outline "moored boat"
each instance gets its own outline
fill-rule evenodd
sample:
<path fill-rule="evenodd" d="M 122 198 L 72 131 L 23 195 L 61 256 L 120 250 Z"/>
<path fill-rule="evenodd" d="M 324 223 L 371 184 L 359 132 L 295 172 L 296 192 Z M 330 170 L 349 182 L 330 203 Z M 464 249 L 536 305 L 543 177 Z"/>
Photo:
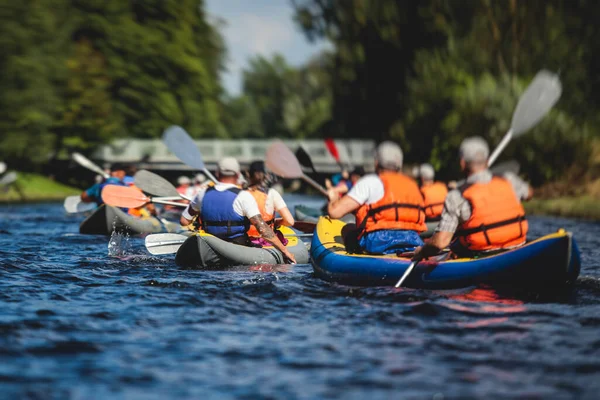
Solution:
<path fill-rule="evenodd" d="M 496 285 L 500 284 L 525 287 L 536 286 L 561 286 L 576 281 L 580 271 L 580 254 L 572 234 L 563 230 L 529 242 L 521 247 L 482 258 L 468 259 L 448 259 L 447 255 L 419 262 L 405 282 L 404 286 L 415 288 L 436 289 L 450 289 L 482 284 Z M 347 233 L 352 227 L 341 221 L 322 218 L 317 223 L 311 245 L 311 259 L 316 276 L 325 280 L 360 286 L 379 286 L 394 285 L 404 273 L 411 262 L 410 258 L 405 258 L 394 255 L 379 255 L 353 254 L 347 251 L 344 237 L 348 237 Z"/>
<path fill-rule="evenodd" d="M 112 231 L 125 232 L 134 235 L 139 234 L 169 232 L 179 232 L 182 228 L 178 223 L 167 221 L 162 221 L 154 217 L 137 217 L 130 215 L 116 207 L 103 205 L 98 208 L 80 224 L 79 230 L 81 234 L 111 235 Z"/>
<path fill-rule="evenodd" d="M 185 240 L 177 252 L 175 260 L 177 265 L 187 267 L 201 267 L 218 268 L 232 266 L 264 264 L 276 265 L 285 263 L 283 255 L 280 251 L 272 247 L 249 247 L 227 242 L 203 231 Z M 288 235 L 295 235 L 294 231 L 287 227 L 281 227 L 280 231 L 287 236 L 288 242 L 286 246 L 296 259 L 297 263 L 304 264 L 309 262 L 309 254 L 306 244 L 297 237 Z"/>

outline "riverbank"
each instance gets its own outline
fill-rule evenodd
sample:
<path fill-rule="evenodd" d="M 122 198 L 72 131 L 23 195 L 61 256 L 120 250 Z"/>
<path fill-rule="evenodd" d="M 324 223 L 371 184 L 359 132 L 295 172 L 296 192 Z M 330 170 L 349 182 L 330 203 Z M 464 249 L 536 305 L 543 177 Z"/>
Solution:
<path fill-rule="evenodd" d="M 62 201 L 65 197 L 79 194 L 81 190 L 57 182 L 45 176 L 37 174 L 18 172 L 18 178 L 16 182 L 10 185 L 8 191 L 0 189 L 0 203 L 34 202 L 51 201 Z"/>
<path fill-rule="evenodd" d="M 600 221 L 600 200 L 590 195 L 581 195 L 583 196 L 565 197 L 560 197 L 549 199 L 535 199 L 524 203 L 527 214 L 547 215 L 586 219 L 589 220 Z"/>

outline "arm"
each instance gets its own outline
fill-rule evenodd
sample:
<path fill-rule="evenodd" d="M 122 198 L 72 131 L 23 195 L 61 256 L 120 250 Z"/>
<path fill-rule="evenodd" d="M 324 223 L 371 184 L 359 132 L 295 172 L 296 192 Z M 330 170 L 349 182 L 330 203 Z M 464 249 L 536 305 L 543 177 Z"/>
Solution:
<path fill-rule="evenodd" d="M 270 227 L 265 223 L 260 214 L 254 216 L 249 219 L 251 223 L 257 230 L 260 233 L 261 237 L 273 245 L 277 249 L 283 253 L 284 257 L 292 263 L 296 262 L 294 257 L 289 251 L 281 242 Z"/>
<path fill-rule="evenodd" d="M 331 201 L 328 205 L 328 213 L 331 218 L 337 219 L 342 217 L 347 214 L 356 210 L 361 206 L 357 201 L 347 195 L 342 198 Z"/>
<path fill-rule="evenodd" d="M 445 248 L 450 245 L 453 236 L 453 232 L 438 231 L 434 234 L 430 240 L 430 241 L 420 248 L 417 249 L 413 257 L 413 261 L 419 261 L 425 258 L 437 255 Z"/>
<path fill-rule="evenodd" d="M 272 201 L 273 209 L 277 211 L 280 215 L 282 217 L 282 221 L 277 221 L 276 226 L 284 225 L 287 226 L 293 226 L 295 222 L 293 217 L 281 195 L 273 189 L 269 189 L 267 202 Z"/>
<path fill-rule="evenodd" d="M 278 212 L 282 218 L 282 220 L 280 224 L 279 225 L 289 226 L 293 226 L 295 222 L 295 221 L 291 213 L 287 207 L 285 207 L 279 210 L 278 211 Z"/>
<path fill-rule="evenodd" d="M 193 222 L 194 216 L 198 215 L 200 213 L 199 212 L 193 209 L 190 203 L 182 213 L 181 217 L 180 218 L 180 225 L 183 226 L 187 226 Z"/>

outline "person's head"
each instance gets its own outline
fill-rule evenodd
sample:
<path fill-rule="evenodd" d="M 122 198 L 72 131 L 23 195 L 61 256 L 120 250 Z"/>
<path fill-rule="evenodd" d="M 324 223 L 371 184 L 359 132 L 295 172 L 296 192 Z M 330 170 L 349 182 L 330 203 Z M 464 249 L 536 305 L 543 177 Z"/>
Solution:
<path fill-rule="evenodd" d="M 365 173 L 364 168 L 360 166 L 357 166 L 350 174 L 350 180 L 354 185 Z"/>
<path fill-rule="evenodd" d="M 185 176 L 179 176 L 177 180 L 177 184 L 180 186 L 188 186 L 191 184 L 191 180 L 189 177 Z"/>
<path fill-rule="evenodd" d="M 194 183 L 198 185 L 199 185 L 205 182 L 206 181 L 206 177 L 204 174 L 200 173 L 199 173 L 195 175 L 194 179 Z"/>
<path fill-rule="evenodd" d="M 124 164 L 118 163 L 116 163 L 111 166 L 111 169 L 110 176 L 118 179 L 122 181 L 125 178 L 126 174 L 126 168 L 127 168 Z"/>
<path fill-rule="evenodd" d="M 350 175 L 347 169 L 343 169 L 341 173 L 342 178 L 345 179 L 349 179 L 350 177 Z"/>
<path fill-rule="evenodd" d="M 489 155 L 489 148 L 487 142 L 482 138 L 478 136 L 465 138 L 460 146 L 459 153 L 461 170 L 467 175 L 469 175 L 487 169 L 487 163 Z"/>
<path fill-rule="evenodd" d="M 403 158 L 403 154 L 401 149 L 399 145 L 390 141 L 384 141 L 376 147 L 375 158 L 376 171 L 391 171 L 398 172 L 402 168 Z"/>
<path fill-rule="evenodd" d="M 248 171 L 249 185 L 253 186 L 262 184 L 265 179 L 265 175 L 266 173 L 264 163 L 263 161 L 255 161 L 250 164 Z"/>
<path fill-rule="evenodd" d="M 422 182 L 424 183 L 428 183 L 433 182 L 435 176 L 435 172 L 434 167 L 427 163 L 423 163 L 419 168 L 419 176 Z"/>
<path fill-rule="evenodd" d="M 237 184 L 240 171 L 240 167 L 238 162 L 235 158 L 231 157 L 224 157 L 218 162 L 217 177 L 220 182 Z"/>

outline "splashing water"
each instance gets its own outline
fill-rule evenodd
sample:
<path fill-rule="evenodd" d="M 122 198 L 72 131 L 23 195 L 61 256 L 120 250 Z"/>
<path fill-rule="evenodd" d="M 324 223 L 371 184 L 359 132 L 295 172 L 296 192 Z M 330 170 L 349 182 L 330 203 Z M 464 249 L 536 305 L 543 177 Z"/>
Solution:
<path fill-rule="evenodd" d="M 108 245 L 108 257 L 122 257 L 126 256 L 131 253 L 132 246 L 130 241 L 130 237 L 129 233 L 124 233 L 120 232 L 115 229 L 115 225 L 113 222 L 113 229 Z"/>

